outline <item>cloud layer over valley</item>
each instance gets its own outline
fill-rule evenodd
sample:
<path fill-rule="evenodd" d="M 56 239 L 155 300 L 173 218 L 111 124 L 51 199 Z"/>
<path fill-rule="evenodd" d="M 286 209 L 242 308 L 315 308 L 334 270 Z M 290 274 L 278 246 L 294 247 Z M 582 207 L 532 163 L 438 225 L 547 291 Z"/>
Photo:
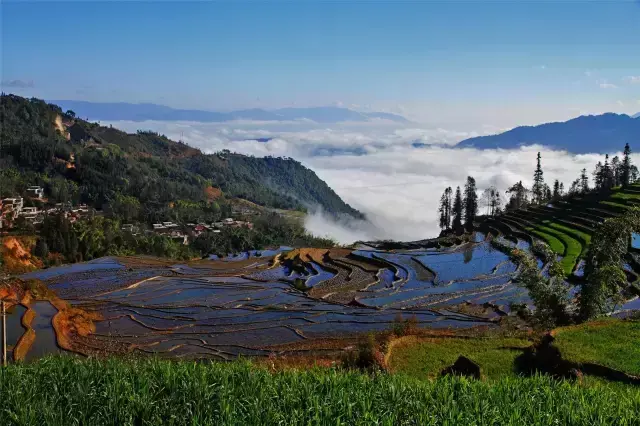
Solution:
<path fill-rule="evenodd" d="M 479 150 L 472 148 L 459 149 L 454 147 L 457 142 L 470 137 L 506 130 L 485 126 L 474 132 L 455 131 L 451 129 L 425 128 L 379 120 L 368 123 L 341 123 L 327 127 L 306 121 L 280 122 L 189 123 L 183 122 L 111 122 L 112 126 L 131 132 L 141 129 L 157 131 L 175 140 L 181 140 L 208 153 L 226 150 L 258 156 L 284 156 L 294 158 L 313 170 L 347 202 L 367 215 L 367 222 L 352 220 L 338 223 L 328 219 L 318 210 L 306 219 L 307 229 L 317 235 L 330 236 L 345 244 L 357 240 L 385 239 L 410 240 L 438 236 L 437 207 L 441 193 L 448 186 L 463 186 L 468 175 L 475 176 L 480 193 L 489 186 L 496 186 L 502 193 L 515 182 L 521 180 L 530 187 L 537 152 L 542 151 L 544 178 L 550 186 L 558 178 L 567 189 L 584 167 L 591 174 L 596 163 L 604 158 L 597 154 L 574 155 L 537 146 L 522 147 L 514 150 Z"/>

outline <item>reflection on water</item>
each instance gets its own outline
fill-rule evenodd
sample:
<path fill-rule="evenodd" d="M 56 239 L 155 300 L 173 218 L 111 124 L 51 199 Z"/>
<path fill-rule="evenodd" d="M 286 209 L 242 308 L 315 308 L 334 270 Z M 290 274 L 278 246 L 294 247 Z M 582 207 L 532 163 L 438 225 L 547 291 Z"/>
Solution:
<path fill-rule="evenodd" d="M 57 353 L 61 351 L 58 347 L 54 330 L 52 324 L 52 318 L 58 311 L 49 301 L 40 301 L 33 304 L 32 308 L 36 311 L 36 315 L 31 325 L 37 335 L 31 348 L 27 354 L 26 360 L 30 360 L 42 357 L 47 354 Z"/>
<path fill-rule="evenodd" d="M 7 344 L 10 348 L 14 346 L 25 331 L 25 329 L 21 323 L 22 315 L 26 312 L 26 308 L 21 305 L 13 305 L 11 308 L 7 309 L 7 316 L 6 320 L 7 332 Z"/>
<path fill-rule="evenodd" d="M 360 250 L 303 264 L 307 271 L 297 272 L 271 261 L 272 255 L 284 249 L 246 253 L 214 262 L 203 261 L 165 266 L 139 264 L 116 273 L 108 269 L 94 268 L 83 274 L 76 274 L 78 267 L 69 266 L 58 269 L 48 284 L 74 305 L 101 303 L 96 307 L 106 320 L 96 323 L 97 331 L 90 342 L 74 342 L 90 348 L 123 345 L 137 351 L 171 357 L 202 357 L 228 359 L 240 354 L 257 355 L 282 350 L 280 346 L 303 342 L 307 339 L 330 338 L 343 334 L 388 330 L 396 315 L 415 316 L 423 327 L 468 327 L 481 324 L 494 324 L 489 319 L 507 311 L 510 302 L 532 303 L 525 289 L 511 283 L 517 268 L 505 254 L 492 248 L 482 235 L 475 234 L 479 242 L 440 250 Z M 57 311 L 49 302 L 36 302 L 34 326 L 37 338 L 28 359 L 58 350 L 50 320 Z M 500 307 L 480 317 L 466 314 L 458 306 L 467 303 Z M 304 292 L 292 285 L 295 278 L 303 279 L 311 290 Z M 107 260 L 90 265 L 107 265 L 115 263 Z M 238 257 L 255 259 L 240 263 Z M 512 243 L 528 247 L 522 241 Z"/>

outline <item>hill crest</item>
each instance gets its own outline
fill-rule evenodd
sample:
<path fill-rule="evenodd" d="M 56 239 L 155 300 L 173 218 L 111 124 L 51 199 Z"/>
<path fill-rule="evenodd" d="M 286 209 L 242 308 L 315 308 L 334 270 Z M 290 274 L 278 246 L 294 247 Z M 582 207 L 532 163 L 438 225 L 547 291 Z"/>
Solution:
<path fill-rule="evenodd" d="M 604 113 L 606 114 L 581 116 L 564 122 L 547 123 L 535 126 L 520 126 L 500 134 L 476 137 L 461 141 L 456 147 L 473 147 L 481 149 L 513 149 L 525 145 L 538 144 L 574 153 L 605 153 L 617 151 L 626 143 L 640 139 L 640 121 L 624 114 Z"/>

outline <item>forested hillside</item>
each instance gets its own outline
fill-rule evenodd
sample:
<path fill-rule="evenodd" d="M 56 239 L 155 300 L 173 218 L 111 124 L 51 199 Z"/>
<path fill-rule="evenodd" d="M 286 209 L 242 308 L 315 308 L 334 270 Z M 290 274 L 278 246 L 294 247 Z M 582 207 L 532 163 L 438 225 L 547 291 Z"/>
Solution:
<path fill-rule="evenodd" d="M 196 202 L 209 201 L 220 196 L 220 189 L 225 196 L 242 198 L 267 207 L 302 210 L 319 206 L 329 213 L 361 216 L 358 212 L 342 201 L 339 196 L 312 172 L 293 159 L 277 158 L 256 158 L 225 152 L 209 155 L 153 132 L 139 131 L 136 135 L 77 119 L 72 111 L 63 112 L 61 108 L 39 100 L 3 94 L 1 99 L 0 124 L 0 196 L 23 193 L 27 185 L 43 185 L 49 194 L 59 194 L 55 201 L 64 201 L 68 198 L 99 208 L 120 196 L 132 196 L 140 202 L 148 220 L 158 220 L 163 214 L 155 214 L 174 201 L 185 200 Z"/>

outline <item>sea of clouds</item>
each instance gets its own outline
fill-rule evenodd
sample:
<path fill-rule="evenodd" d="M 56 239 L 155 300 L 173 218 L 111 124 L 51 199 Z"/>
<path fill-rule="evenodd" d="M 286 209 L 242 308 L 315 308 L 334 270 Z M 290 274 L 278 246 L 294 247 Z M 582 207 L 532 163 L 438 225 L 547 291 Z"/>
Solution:
<path fill-rule="evenodd" d="M 379 120 L 366 123 L 346 123 L 323 125 L 308 121 L 282 122 L 245 122 L 209 123 L 148 121 L 144 122 L 123 121 L 104 123 L 131 132 L 141 129 L 157 131 L 175 140 L 181 140 L 208 153 L 228 149 L 235 152 L 258 156 L 282 156 L 294 158 L 313 170 L 349 204 L 366 214 L 367 220 L 333 220 L 312 205 L 305 222 L 307 230 L 319 236 L 329 236 L 342 243 L 379 239 L 414 240 L 437 236 L 439 231 L 437 209 L 441 193 L 447 187 L 463 186 L 467 176 L 472 175 L 476 180 L 480 195 L 488 186 L 496 186 L 503 194 L 509 186 L 521 180 L 527 187 L 531 185 L 537 151 L 541 152 L 545 180 L 550 186 L 558 178 L 567 189 L 585 167 L 590 175 L 597 162 L 604 159 L 598 154 L 575 155 L 534 145 L 512 150 L 479 150 L 472 148 L 454 148 L 459 141 L 470 137 L 497 132 L 495 127 L 483 126 L 476 131 L 461 131 Z M 636 165 L 640 157 L 635 157 Z"/>

